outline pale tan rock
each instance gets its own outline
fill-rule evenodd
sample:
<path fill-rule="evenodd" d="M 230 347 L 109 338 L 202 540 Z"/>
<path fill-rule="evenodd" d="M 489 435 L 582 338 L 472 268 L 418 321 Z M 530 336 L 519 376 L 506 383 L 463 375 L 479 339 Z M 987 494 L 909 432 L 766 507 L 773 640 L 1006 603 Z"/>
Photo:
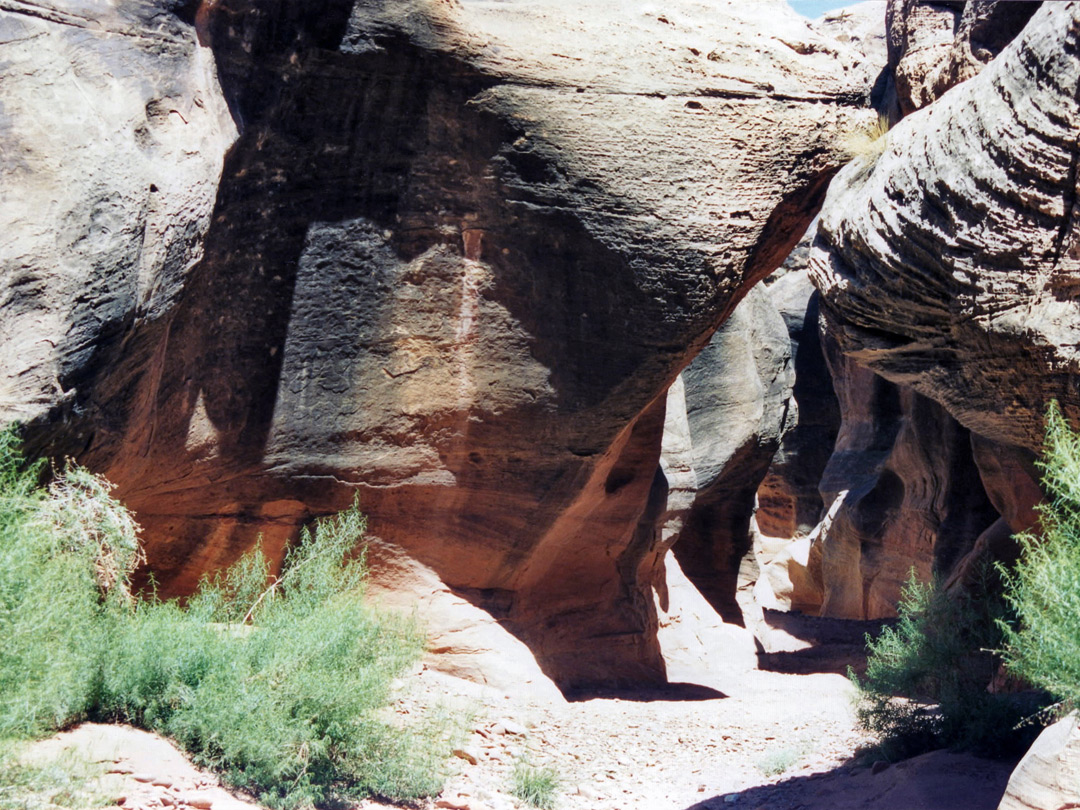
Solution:
<path fill-rule="evenodd" d="M 888 43 L 889 65 L 894 81 L 901 115 L 905 115 L 927 105 L 939 95 L 936 78 L 939 68 L 950 59 L 955 37 L 955 33 L 962 11 L 958 4 L 928 3 L 917 0 L 890 0 L 886 14 L 886 24 Z"/>
<path fill-rule="evenodd" d="M 669 682 L 716 686 L 756 668 L 757 662 L 753 635 L 747 628 L 725 622 L 722 618 L 686 577 L 673 554 L 669 553 L 664 560 L 665 579 L 663 588 L 655 590 L 659 618 L 658 639 L 664 659 Z"/>
<path fill-rule="evenodd" d="M 1072 713 L 1045 729 L 1039 736 L 1012 773 L 998 810 L 1056 810 L 1080 806 L 1080 732 L 1076 714 Z"/>
<path fill-rule="evenodd" d="M 974 76 L 1020 32 L 1042 3 L 1038 2 L 1010 2 L 1006 0 L 976 0 L 964 3 L 933 3 L 920 0 L 889 0 L 886 21 L 889 52 L 889 69 L 894 82 L 899 117 L 925 107 L 955 85 Z"/>
<path fill-rule="evenodd" d="M 754 288 L 683 374 L 692 463 L 697 489 L 672 548 L 685 574 L 727 623 L 741 623 L 750 587 L 758 575 L 751 549 L 750 523 L 756 507 L 756 494 L 784 434 L 795 422 L 790 400 L 794 378 L 789 335 L 781 315 L 763 289 Z"/>
<path fill-rule="evenodd" d="M 820 611 L 824 595 L 819 560 L 812 560 L 813 536 L 795 538 L 784 542 L 782 547 L 761 569 L 761 574 L 754 588 L 755 600 L 761 607 L 788 611 L 792 610 L 816 616 Z"/>
<path fill-rule="evenodd" d="M 824 505 L 818 486 L 835 442 L 840 422 L 840 414 L 831 376 L 824 357 L 818 328 L 819 314 L 818 295 L 810 281 L 806 261 L 815 231 L 811 229 L 794 254 L 784 264 L 790 268 L 786 274 L 768 285 L 768 295 L 784 320 L 790 340 L 794 383 L 779 447 L 757 492 L 758 505 L 755 514 L 758 528 L 764 535 L 787 538 L 807 535 L 821 519 Z"/>
<path fill-rule="evenodd" d="M 478 761 L 476 754 L 467 749 L 457 748 L 452 751 L 452 755 L 467 762 L 471 765 L 476 765 Z"/>

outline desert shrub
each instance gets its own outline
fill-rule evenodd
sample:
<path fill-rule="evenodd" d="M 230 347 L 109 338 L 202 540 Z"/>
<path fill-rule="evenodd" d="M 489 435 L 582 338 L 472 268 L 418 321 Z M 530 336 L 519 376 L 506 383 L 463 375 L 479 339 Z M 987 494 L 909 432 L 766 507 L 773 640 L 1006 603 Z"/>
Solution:
<path fill-rule="evenodd" d="M 93 687 L 98 673 L 99 652 L 103 645 L 109 597 L 103 594 L 96 578 L 96 550 L 83 541 L 86 535 L 56 533 L 52 522 L 55 512 L 46 493 L 37 487 L 40 465 L 24 465 L 14 428 L 0 434 L 0 640 L 0 739 L 37 735 L 82 719 L 91 708 Z"/>
<path fill-rule="evenodd" d="M 1080 434 L 1072 430 L 1055 403 L 1051 403 L 1047 416 L 1046 436 L 1041 466 L 1046 500 L 1040 511 L 1040 533 L 1029 532 L 1018 537 L 1023 552 L 1013 572 L 1003 572 L 1007 599 L 1017 615 L 1017 624 L 1003 625 L 1005 661 L 1011 672 L 1052 694 L 1064 711 L 1080 707 Z"/>
<path fill-rule="evenodd" d="M 857 713 L 860 724 L 878 739 L 878 753 L 892 760 L 940 747 L 965 749 L 988 755 L 1012 753 L 1030 741 L 1031 732 L 1016 728 L 1034 709 L 1031 696 L 995 695 L 986 690 L 1000 663 L 994 650 L 999 646 L 1006 607 L 991 569 L 986 570 L 980 583 L 964 593 L 946 593 L 937 583 L 921 584 L 913 572 L 903 590 L 895 626 L 885 627 L 877 638 L 867 637 L 868 662 L 864 681 L 850 674 L 858 690 Z"/>
<path fill-rule="evenodd" d="M 69 750 L 43 760 L 28 762 L 22 761 L 13 746 L 0 744 L 0 810 L 90 810 L 107 806 L 111 801 L 100 789 L 98 781 L 105 771 L 103 763 L 90 761 L 85 755 Z"/>
<path fill-rule="evenodd" d="M 287 555 L 280 577 L 272 577 L 268 561 L 257 548 L 226 571 L 205 580 L 187 603 L 130 597 L 129 578 L 140 557 L 136 526 L 102 479 L 73 467 L 44 492 L 36 488 L 37 470 L 22 468 L 12 433 L 0 439 L 0 662 L 0 739 L 41 735 L 84 719 L 124 721 L 171 736 L 197 760 L 274 807 L 309 806 L 374 794 L 404 800 L 438 792 L 451 724 L 440 717 L 409 729 L 395 723 L 387 710 L 391 684 L 422 652 L 423 637 L 414 624 L 377 613 L 363 602 L 364 559 L 354 553 L 366 524 L 357 506 L 316 524 Z"/>
<path fill-rule="evenodd" d="M 809 754 L 813 752 L 813 745 L 807 740 L 800 740 L 792 744 L 774 747 L 763 754 L 755 764 L 759 771 L 766 776 L 778 776 L 788 771 Z"/>
<path fill-rule="evenodd" d="M 527 804 L 540 810 L 553 810 L 556 805 L 556 798 L 560 783 L 557 772 L 552 767 L 532 767 L 526 759 L 516 761 L 512 774 L 511 794 Z"/>

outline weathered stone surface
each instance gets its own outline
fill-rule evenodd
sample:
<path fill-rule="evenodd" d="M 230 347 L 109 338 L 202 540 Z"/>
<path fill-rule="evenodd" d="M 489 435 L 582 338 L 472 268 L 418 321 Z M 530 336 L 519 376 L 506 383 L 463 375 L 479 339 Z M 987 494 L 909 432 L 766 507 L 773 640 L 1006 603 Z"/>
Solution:
<path fill-rule="evenodd" d="M 820 341 L 818 302 L 819 296 L 809 280 L 807 262 L 816 227 L 812 226 L 778 271 L 766 280 L 768 295 L 783 317 L 791 341 L 794 379 L 788 427 L 757 494 L 757 507 L 751 529 L 753 548 L 760 575 L 753 587 L 754 602 L 763 609 L 792 610 L 814 615 L 819 612 L 823 597 L 820 551 L 821 520 L 826 516 L 819 483 L 832 452 L 840 422 L 839 407 Z"/>
<path fill-rule="evenodd" d="M 659 463 L 661 474 L 654 480 L 654 487 L 662 488 L 665 500 L 665 511 L 660 520 L 660 542 L 664 548 L 670 548 L 681 532 L 686 518 L 696 498 L 698 483 L 697 473 L 694 467 L 694 449 L 687 412 L 684 380 L 681 373 L 669 388 L 666 399 L 665 423 Z"/>
<path fill-rule="evenodd" d="M 1035 454 L 1028 449 L 1002 445 L 971 433 L 973 457 L 987 496 L 1001 517 L 980 535 L 971 549 L 954 567 L 946 579 L 947 587 L 962 587 L 979 581 L 988 565 L 995 563 L 1013 564 L 1021 551 L 1014 535 L 1035 528 L 1038 520 L 1037 506 L 1043 501 L 1043 493 L 1039 483 L 1040 475 L 1035 463 Z"/>
<path fill-rule="evenodd" d="M 888 48 L 888 70 L 894 85 L 899 116 L 906 115 L 927 105 L 939 95 L 935 79 L 941 66 L 949 61 L 959 19 L 963 11 L 964 2 L 944 3 L 932 3 L 919 0 L 889 0 L 886 16 L 886 32 Z"/>
<path fill-rule="evenodd" d="M 1044 410 L 1049 399 L 1057 397 L 1069 417 L 1080 415 L 1079 375 L 1080 313 L 1075 293 L 1080 264 L 1075 207 L 1077 192 L 1077 130 L 1080 107 L 1075 91 L 1080 78 L 1080 7 L 1075 3 L 1047 3 L 1036 12 L 1022 34 L 977 75 L 893 127 L 880 157 L 866 156 L 854 162 L 832 183 L 810 264 L 843 351 L 858 362 L 943 404 L 964 426 L 992 441 L 1035 451 L 1041 446 Z"/>
<path fill-rule="evenodd" d="M 905 387 L 892 384 L 841 354 L 832 339 L 831 323 L 826 326 L 826 351 L 840 403 L 842 421 L 835 448 L 821 482 L 822 495 L 830 505 L 830 520 L 819 532 L 823 594 L 821 614 L 841 618 L 879 618 L 895 615 L 900 591 L 912 568 L 926 582 L 934 571 L 946 576 L 998 515 L 987 499 L 972 454 L 969 434 L 941 406 Z"/>
<path fill-rule="evenodd" d="M 758 491 L 757 525 L 762 533 L 771 537 L 788 538 L 808 534 L 822 517 L 823 504 L 818 485 L 833 448 L 840 421 L 839 409 L 831 378 L 821 346 L 818 328 L 818 295 L 811 284 L 807 270 L 803 269 L 783 276 L 767 288 L 770 299 L 783 317 L 791 343 L 794 382 L 788 420 L 790 425 L 783 435 L 780 446 Z"/>
<path fill-rule="evenodd" d="M 743 673 L 756 667 L 755 639 L 749 630 L 724 620 L 686 577 L 675 555 L 669 550 L 662 558 L 660 572 L 653 585 L 658 622 L 657 636 L 668 682 L 717 686 L 717 678 L 734 673 Z M 654 481 L 654 497 L 664 497 L 665 510 L 657 521 L 661 548 L 668 549 L 678 539 L 695 504 L 698 478 L 694 466 L 695 451 L 687 413 L 684 382 L 681 374 L 668 391 L 665 422 L 660 461 L 660 473 Z"/>
<path fill-rule="evenodd" d="M 826 512 L 818 526 L 807 535 L 784 539 L 760 534 L 754 536 L 754 549 L 760 573 L 752 591 L 754 602 L 762 609 L 798 612 L 813 616 L 819 616 L 824 598 L 824 579 L 822 571 L 822 551 L 821 536 L 829 530 L 836 511 L 844 504 L 838 499 L 832 512 Z"/>
<path fill-rule="evenodd" d="M 1057 810 L 1080 807 L 1080 732 L 1076 714 L 1072 713 L 1043 731 L 1012 773 L 998 810 Z"/>
<path fill-rule="evenodd" d="M 663 390 L 750 287 L 778 264 L 807 224 L 841 158 L 837 135 L 866 121 L 864 80 L 843 69 L 852 47 L 815 32 L 780 1 L 718 7 L 689 0 L 628 12 L 623 3 L 297 0 L 127 3 L 2 1 L 3 59 L 23 67 L 0 76 L 0 143 L 5 159 L 2 345 L 5 417 L 26 420 L 31 449 L 67 453 L 112 478 L 146 527 L 149 557 L 164 595 L 187 592 L 204 572 L 233 560 L 259 536 L 275 556 L 303 521 L 360 499 L 376 541 L 397 547 L 528 644 L 545 671 L 565 684 L 618 676 L 628 680 L 663 677 L 651 591 L 661 552 L 654 526 L 665 505 L 653 487 L 664 420 Z"/>
<path fill-rule="evenodd" d="M 789 406 L 793 381 L 790 343 L 784 322 L 763 288 L 754 288 L 683 374 L 686 387 L 686 407 L 698 490 L 672 550 L 686 574 L 727 622 L 743 621 L 736 596 L 740 584 L 749 586 L 756 577 L 756 570 L 739 571 L 745 566 L 752 566 L 750 523 L 756 503 L 756 492 L 780 443 L 784 430 L 794 422 Z"/>
<path fill-rule="evenodd" d="M 171 310 L 193 268 L 203 256 L 224 155 L 237 133 L 221 94 L 212 53 L 197 44 L 189 21 L 152 2 L 107 3 L 102 0 L 74 0 L 55 5 L 8 2 L 0 4 L 0 173 L 0 308 L 0 347 L 0 412 L 5 420 L 67 420 L 79 412 L 90 394 L 88 383 L 103 372 L 100 355 L 107 343 L 122 341 Z M 89 438 L 64 427 L 66 450 L 80 450 Z"/>
<path fill-rule="evenodd" d="M 1007 0 L 970 0 L 966 2 L 926 2 L 922 0 L 889 0 L 886 16 L 889 72 L 895 88 L 896 119 L 928 105 L 950 88 L 975 75 L 1020 32 L 1042 3 L 1038 2 L 1011 2 Z"/>
<path fill-rule="evenodd" d="M 654 592 L 659 620 L 658 638 L 664 660 L 666 676 L 669 682 L 695 684 L 717 688 L 734 677 L 745 676 L 758 666 L 754 636 L 749 629 L 724 621 L 683 573 L 676 557 L 670 551 L 664 558 L 664 579 Z"/>

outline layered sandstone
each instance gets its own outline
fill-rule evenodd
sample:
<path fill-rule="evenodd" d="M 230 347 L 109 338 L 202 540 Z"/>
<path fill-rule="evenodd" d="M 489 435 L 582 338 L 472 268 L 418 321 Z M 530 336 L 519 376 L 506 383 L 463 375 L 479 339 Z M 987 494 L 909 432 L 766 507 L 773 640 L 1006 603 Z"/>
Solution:
<path fill-rule="evenodd" d="M 974 76 L 1015 38 L 1038 9 L 1042 2 L 1014 2 L 1010 0 L 970 0 L 966 2 L 928 2 L 924 0 L 889 0 L 886 16 L 888 51 L 888 76 L 894 87 L 889 101 L 897 108 L 891 114 L 896 119 L 928 105 L 950 88 Z"/>
<path fill-rule="evenodd" d="M 817 533 L 823 596 L 821 615 L 859 619 L 895 616 L 902 587 L 913 570 L 920 581 L 929 581 L 935 573 L 947 577 L 974 546 L 979 535 L 999 517 L 986 495 L 972 451 L 970 433 L 936 403 L 905 386 L 896 386 L 844 356 L 831 339 L 832 325 L 826 325 L 826 351 L 840 403 L 842 420 L 836 444 L 821 480 L 821 492 L 829 506 L 829 519 Z"/>
<path fill-rule="evenodd" d="M 794 379 L 789 338 L 783 319 L 763 288 L 754 288 L 683 373 L 687 419 L 696 488 L 672 550 L 687 577 L 727 622 L 742 623 L 742 609 L 737 598 L 739 587 L 748 585 L 756 577 L 751 552 L 750 522 L 757 503 L 756 494 L 785 433 L 794 423 L 791 396 Z"/>
<path fill-rule="evenodd" d="M 1077 714 L 1073 712 L 1045 729 L 1019 763 L 1010 777 L 998 810 L 1061 810 L 1080 806 L 1080 730 L 1077 723 Z"/>
<path fill-rule="evenodd" d="M 1080 316 L 1074 292 L 1080 264 L 1075 213 L 1077 152 L 1075 135 L 1080 115 L 1075 89 L 1080 79 L 1080 5 L 1051 2 L 1036 12 L 1022 34 L 978 74 L 896 125 L 877 149 L 857 159 L 832 183 L 811 264 L 843 352 L 870 369 L 939 402 L 967 428 L 999 444 L 1036 450 L 1041 446 L 1043 415 L 1048 400 L 1057 398 L 1070 418 L 1080 414 L 1077 378 Z"/>

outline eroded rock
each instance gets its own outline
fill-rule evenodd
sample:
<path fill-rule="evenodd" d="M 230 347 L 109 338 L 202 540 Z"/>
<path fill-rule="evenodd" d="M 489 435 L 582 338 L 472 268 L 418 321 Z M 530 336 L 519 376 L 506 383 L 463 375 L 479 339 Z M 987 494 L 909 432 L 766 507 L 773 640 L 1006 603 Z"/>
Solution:
<path fill-rule="evenodd" d="M 1077 149 L 1075 135 L 1080 115 L 1075 89 L 1080 78 L 1080 5 L 1050 2 L 1036 12 L 1022 34 L 977 75 L 893 127 L 878 157 L 869 154 L 853 162 L 832 184 L 810 264 L 843 351 L 862 364 L 943 404 L 965 427 L 995 442 L 1037 451 L 1042 442 L 1044 407 L 1056 397 L 1071 418 L 1080 414 L 1077 374 L 1080 319 L 1074 288 L 1080 264 L 1075 214 Z"/>
<path fill-rule="evenodd" d="M 163 596 L 181 594 L 261 539 L 275 558 L 303 522 L 360 500 L 376 540 L 402 550 L 459 597 L 488 612 L 528 644 L 546 673 L 565 685 L 616 675 L 628 681 L 663 678 L 651 591 L 662 551 L 654 529 L 664 501 L 653 497 L 667 386 L 749 288 L 777 265 L 806 226 L 843 154 L 836 136 L 865 122 L 866 80 L 844 70 L 851 46 L 815 32 L 780 1 L 718 8 L 689 0 L 628 12 L 623 3 L 445 3 L 432 0 L 224 0 L 199 5 L 144 1 L 122 5 L 8 1 L 0 12 L 5 60 L 48 67 L 6 71 L 0 82 L 7 187 L 29 190 L 4 201 L 4 416 L 26 420 L 31 449 L 71 455 L 112 479 L 145 526 L 149 557 Z"/>
<path fill-rule="evenodd" d="M 947 576 L 998 515 L 985 494 L 972 454 L 970 435 L 941 406 L 906 387 L 894 385 L 842 355 L 832 340 L 831 323 L 826 328 L 826 351 L 840 403 L 842 421 L 835 447 L 821 482 L 821 493 L 830 505 L 828 526 L 823 525 L 818 538 L 823 591 L 821 614 L 841 618 L 879 618 L 895 615 L 901 589 L 913 568 L 921 581 L 928 581 L 934 572 Z"/>
<path fill-rule="evenodd" d="M 840 421 L 840 414 L 831 376 L 822 350 L 818 326 L 819 314 L 818 297 L 805 269 L 786 274 L 768 287 L 769 297 L 784 319 L 791 344 L 794 378 L 788 428 L 784 433 L 778 450 L 758 491 L 758 508 L 755 515 L 759 529 L 763 534 L 778 538 L 791 538 L 808 534 L 822 517 L 824 505 L 818 485 L 832 451 Z"/>
<path fill-rule="evenodd" d="M 742 623 L 742 610 L 736 597 L 740 587 L 748 587 L 757 576 L 751 549 L 750 523 L 756 504 L 756 493 L 785 432 L 795 421 L 789 407 L 794 376 L 791 364 L 791 349 L 785 323 L 762 287 L 752 291 L 682 375 L 686 386 L 686 406 L 697 490 L 672 551 L 688 577 L 726 621 Z"/>
<path fill-rule="evenodd" d="M 896 118 L 927 106 L 949 89 L 975 75 L 1017 36 L 1040 6 L 1040 2 L 1011 2 L 1007 0 L 970 0 L 966 2 L 927 2 L 923 0 L 889 0 L 886 16 L 890 76 L 895 88 Z"/>
<path fill-rule="evenodd" d="M 1072 713 L 1045 729 L 1039 736 L 1012 773 L 998 810 L 1052 810 L 1080 806 L 1080 730 L 1078 730 L 1076 713 Z"/>

